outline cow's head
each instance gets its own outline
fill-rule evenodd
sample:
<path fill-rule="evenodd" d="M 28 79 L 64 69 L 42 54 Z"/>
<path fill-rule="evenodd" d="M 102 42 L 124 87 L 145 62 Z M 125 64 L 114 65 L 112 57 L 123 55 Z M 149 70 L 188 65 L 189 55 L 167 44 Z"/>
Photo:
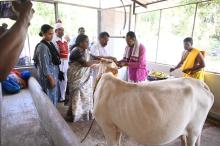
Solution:
<path fill-rule="evenodd" d="M 101 74 L 110 72 L 114 75 L 117 75 L 118 73 L 118 67 L 114 61 L 110 59 L 103 59 L 103 57 L 98 65 L 97 64 L 98 70 L 98 76 L 103 75 Z"/>

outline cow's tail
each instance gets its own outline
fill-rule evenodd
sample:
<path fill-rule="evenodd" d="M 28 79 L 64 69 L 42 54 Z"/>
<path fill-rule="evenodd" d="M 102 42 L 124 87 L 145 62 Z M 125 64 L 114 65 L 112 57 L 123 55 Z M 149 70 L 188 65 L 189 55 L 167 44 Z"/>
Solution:
<path fill-rule="evenodd" d="M 85 139 L 86 139 L 88 135 L 91 130 L 94 123 L 95 119 L 93 119 L 91 125 L 90 123 L 90 127 L 83 139 L 82 138 L 81 143 L 83 143 Z"/>

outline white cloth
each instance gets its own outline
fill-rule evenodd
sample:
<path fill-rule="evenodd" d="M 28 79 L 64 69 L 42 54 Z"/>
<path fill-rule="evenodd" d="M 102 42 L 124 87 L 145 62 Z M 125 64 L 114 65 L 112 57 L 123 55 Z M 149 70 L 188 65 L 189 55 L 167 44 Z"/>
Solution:
<path fill-rule="evenodd" d="M 60 28 L 64 28 L 63 27 L 62 23 L 56 23 L 54 29 L 55 27 L 55 30 Z"/>
<path fill-rule="evenodd" d="M 92 45 L 90 49 L 92 55 L 97 56 L 110 56 L 110 52 L 108 47 L 106 46 L 104 47 L 100 45 L 102 44 L 98 43 L 95 43 L 97 44 Z"/>
<path fill-rule="evenodd" d="M 59 41 L 63 41 L 61 42 L 67 41 L 63 38 L 57 37 L 57 35 L 55 33 L 53 36 L 52 42 L 56 48 L 59 53 L 60 53 L 58 45 L 56 42 Z"/>
<path fill-rule="evenodd" d="M 139 58 L 140 47 L 140 43 L 138 43 L 137 39 L 134 45 L 134 47 L 132 51 L 131 56 L 133 58 Z M 130 53 L 130 48 L 128 45 L 125 50 L 124 58 L 128 59 L 130 56 L 129 57 Z"/>
<path fill-rule="evenodd" d="M 60 72 L 61 70 L 64 74 L 64 80 L 62 81 L 58 81 L 60 82 L 59 86 L 60 85 L 61 96 L 61 100 L 65 100 L 65 96 L 67 84 L 67 76 L 68 64 L 68 60 L 66 59 L 61 59 L 61 63 L 59 67 L 60 67 Z"/>
<path fill-rule="evenodd" d="M 65 98 L 66 89 L 67 85 L 67 71 L 69 66 L 68 63 L 68 59 L 62 59 L 61 57 L 61 64 L 59 66 L 60 68 L 60 72 L 61 70 L 64 74 L 64 79 L 66 80 L 60 81 L 59 80 L 60 84 L 58 85 L 60 85 L 61 99 L 62 100 L 66 99 Z M 56 42 L 60 40 L 60 41 L 64 42 L 65 40 L 65 39 L 57 37 L 58 36 L 54 35 L 52 41 L 52 42 L 55 46 L 59 53 L 59 48 Z"/>
<path fill-rule="evenodd" d="M 110 52 L 108 48 L 106 47 L 108 46 L 103 47 L 103 45 L 102 47 L 100 43 L 95 43 L 97 44 L 92 45 L 90 49 L 90 53 L 95 56 L 110 56 Z M 93 68 L 92 71 L 93 83 L 93 87 L 95 86 L 96 78 L 97 78 L 98 70 L 97 68 Z"/>

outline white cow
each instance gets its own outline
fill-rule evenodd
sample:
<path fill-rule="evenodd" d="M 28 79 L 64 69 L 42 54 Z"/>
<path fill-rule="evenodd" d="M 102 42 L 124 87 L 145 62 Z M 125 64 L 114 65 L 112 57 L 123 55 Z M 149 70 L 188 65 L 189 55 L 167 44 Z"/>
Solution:
<path fill-rule="evenodd" d="M 182 136 L 182 145 L 193 146 L 200 146 L 200 135 L 208 113 L 214 102 L 214 97 L 205 83 L 191 78 L 181 78 L 169 80 L 151 82 L 138 84 L 130 83 L 118 79 L 110 73 L 102 74 L 101 78 L 98 82 L 94 95 L 95 99 L 94 104 L 94 115 L 97 122 L 103 130 L 108 146 L 115 146 L 120 145 L 121 132 L 125 133 L 129 136 L 134 138 L 138 142 L 143 144 L 158 145 L 166 144 L 181 136 Z M 101 67 L 103 73 L 103 66 L 116 66 L 109 63 L 103 65 L 103 61 Z"/>

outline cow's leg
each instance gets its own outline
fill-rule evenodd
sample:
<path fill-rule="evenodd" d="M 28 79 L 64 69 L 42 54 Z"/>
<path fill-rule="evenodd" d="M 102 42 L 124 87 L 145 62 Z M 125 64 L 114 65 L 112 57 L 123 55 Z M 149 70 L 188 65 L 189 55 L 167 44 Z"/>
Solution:
<path fill-rule="evenodd" d="M 116 134 L 117 138 L 116 138 L 118 142 L 118 146 L 119 146 L 123 145 L 121 144 L 122 134 L 118 128 L 116 128 L 117 130 L 117 136 Z"/>
<path fill-rule="evenodd" d="M 196 144 L 196 146 L 200 146 L 201 137 L 200 135 L 197 139 Z"/>
<path fill-rule="evenodd" d="M 196 142 L 198 138 L 198 137 L 194 135 L 191 135 L 187 136 L 187 146 L 196 146 Z"/>
<path fill-rule="evenodd" d="M 106 125 L 102 127 L 107 143 L 108 146 L 118 146 L 119 144 L 120 132 L 118 132 L 118 130 L 116 126 L 112 124 L 113 125 Z"/>
<path fill-rule="evenodd" d="M 186 136 L 184 135 L 182 135 L 181 138 L 181 146 L 187 146 Z"/>

